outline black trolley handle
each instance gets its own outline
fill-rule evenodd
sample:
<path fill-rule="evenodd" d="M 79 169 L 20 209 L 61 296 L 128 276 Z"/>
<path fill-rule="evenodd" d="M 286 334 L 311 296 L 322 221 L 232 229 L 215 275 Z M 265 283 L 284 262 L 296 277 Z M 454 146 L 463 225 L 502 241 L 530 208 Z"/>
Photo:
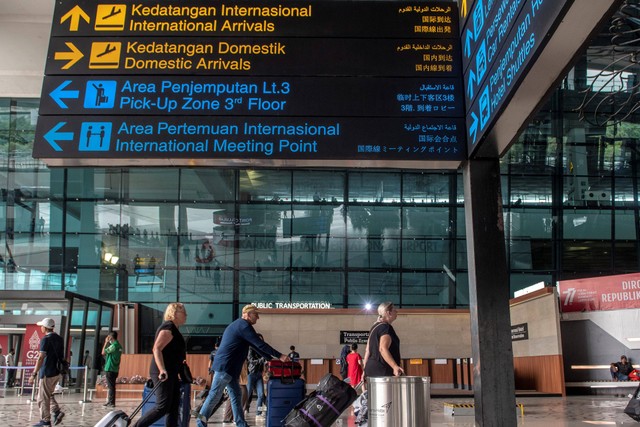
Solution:
<path fill-rule="evenodd" d="M 130 416 L 127 417 L 127 422 L 128 426 L 130 424 L 132 419 L 138 414 L 142 408 L 155 393 L 155 392 L 163 381 L 158 380 L 155 384 L 152 390 L 146 395 L 142 401 L 139 406 L 134 409 Z"/>

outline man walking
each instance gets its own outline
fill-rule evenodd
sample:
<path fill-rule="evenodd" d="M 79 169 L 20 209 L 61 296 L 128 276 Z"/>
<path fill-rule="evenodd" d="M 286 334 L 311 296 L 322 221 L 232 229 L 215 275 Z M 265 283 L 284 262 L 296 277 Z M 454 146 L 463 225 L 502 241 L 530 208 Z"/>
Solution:
<path fill-rule="evenodd" d="M 40 411 L 41 421 L 33 426 L 36 427 L 47 427 L 60 424 L 65 414 L 60 408 L 53 394 L 56 386 L 61 378 L 60 372 L 57 367 L 59 359 L 62 359 L 64 354 L 64 343 L 62 337 L 53 331 L 56 322 L 50 318 L 45 318 L 36 324 L 41 327 L 41 332 L 45 335 L 40 342 L 39 355 L 32 376 L 34 381 L 38 378 L 38 390 L 37 403 Z"/>
<path fill-rule="evenodd" d="M 16 361 L 15 360 L 15 349 L 11 348 L 6 358 L 6 364 L 9 369 L 7 371 L 7 380 L 6 387 L 13 387 L 15 382 L 16 373 L 16 369 L 12 369 L 15 365 Z"/>
<path fill-rule="evenodd" d="M 224 331 L 221 342 L 213 362 L 214 375 L 210 392 L 200 412 L 197 422 L 197 427 L 207 427 L 207 421 L 212 414 L 215 407 L 222 397 L 223 391 L 226 388 L 230 397 L 234 419 L 237 427 L 249 427 L 244 418 L 241 400 L 241 391 L 238 380 L 244 363 L 247 358 L 250 345 L 267 359 L 278 358 L 282 361 L 289 361 L 288 357 L 275 350 L 260 338 L 253 327 L 259 319 L 258 308 L 254 305 L 246 305 L 242 311 L 242 317 L 231 323 Z"/>
<path fill-rule="evenodd" d="M 109 407 L 115 407 L 116 395 L 116 380 L 118 375 L 122 351 L 122 347 L 117 340 L 117 331 L 111 331 L 107 336 L 101 353 L 105 358 L 105 365 L 104 369 L 108 390 L 108 395 L 107 402 L 102 406 Z"/>

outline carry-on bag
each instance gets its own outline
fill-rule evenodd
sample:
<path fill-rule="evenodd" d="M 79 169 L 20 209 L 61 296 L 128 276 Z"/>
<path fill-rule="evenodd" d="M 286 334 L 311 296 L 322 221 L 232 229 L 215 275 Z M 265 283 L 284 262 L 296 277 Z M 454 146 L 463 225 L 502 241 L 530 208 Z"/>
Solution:
<path fill-rule="evenodd" d="M 275 359 L 273 360 L 267 361 L 266 366 L 267 366 L 268 374 L 271 379 L 276 378 L 283 380 L 289 379 L 291 381 L 300 378 L 302 374 L 302 367 L 300 363 L 291 361 L 287 362 L 283 362 L 279 360 Z"/>
<path fill-rule="evenodd" d="M 159 380 L 153 388 L 143 399 L 139 406 L 134 409 L 129 417 L 123 410 L 113 410 L 106 414 L 94 427 L 128 427 L 131 421 L 154 394 L 161 383 Z"/>
<path fill-rule="evenodd" d="M 304 399 L 305 393 L 305 382 L 301 379 L 292 380 L 293 382 L 282 381 L 278 379 L 272 379 L 267 382 L 267 410 L 265 422 L 265 427 L 279 427 L 283 426 L 283 420 L 297 403 Z"/>
<path fill-rule="evenodd" d="M 316 390 L 311 393 L 302 401 L 295 406 L 284 419 L 284 425 L 288 427 L 330 427 L 340 416 L 357 399 L 357 393 L 350 385 L 331 374 L 326 374 L 319 382 Z"/>
<path fill-rule="evenodd" d="M 624 410 L 625 415 L 626 414 L 636 421 L 640 422 L 640 386 L 638 386 L 630 400 Z"/>
<path fill-rule="evenodd" d="M 180 381 L 179 396 L 178 422 L 177 427 L 188 427 L 190 422 L 191 414 L 190 410 L 191 408 L 191 383 Z M 156 403 L 156 398 L 152 396 L 142 408 L 142 415 L 144 415 L 155 407 Z M 165 415 L 150 426 L 152 427 L 164 427 L 166 415 Z M 143 399 L 151 392 L 152 388 L 147 384 L 143 390 L 142 395 Z"/>

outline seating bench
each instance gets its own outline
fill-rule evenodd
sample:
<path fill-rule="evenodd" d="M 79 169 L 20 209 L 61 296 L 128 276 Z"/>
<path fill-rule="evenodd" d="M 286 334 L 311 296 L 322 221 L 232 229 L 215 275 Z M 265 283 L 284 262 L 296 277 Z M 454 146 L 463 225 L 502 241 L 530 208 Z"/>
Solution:
<path fill-rule="evenodd" d="M 599 380 L 595 380 L 591 381 L 586 381 L 566 382 L 565 387 L 568 395 L 621 395 L 625 397 L 634 392 L 636 388 L 640 385 L 640 382 L 636 381 L 621 381 Z"/>
<path fill-rule="evenodd" d="M 637 388 L 640 384 L 640 382 L 636 381 L 617 381 L 597 380 L 592 381 L 586 381 L 570 382 L 564 383 L 566 387 L 578 387 L 601 388 Z"/>

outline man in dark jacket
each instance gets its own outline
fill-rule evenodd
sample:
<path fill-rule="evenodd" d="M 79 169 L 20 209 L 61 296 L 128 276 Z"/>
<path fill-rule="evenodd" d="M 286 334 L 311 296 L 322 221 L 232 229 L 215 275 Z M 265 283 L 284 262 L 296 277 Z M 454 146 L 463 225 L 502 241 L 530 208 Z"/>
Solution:
<path fill-rule="evenodd" d="M 237 427 L 247 427 L 241 403 L 241 391 L 238 381 L 244 363 L 247 358 L 250 346 L 254 347 L 260 354 L 269 359 L 273 357 L 278 358 L 282 361 L 289 361 L 288 357 L 279 352 L 260 339 L 253 326 L 257 323 L 259 316 L 257 307 L 253 305 L 246 305 L 242 311 L 242 318 L 235 320 L 224 331 L 221 342 L 213 363 L 214 376 L 211 389 L 197 420 L 197 427 L 207 427 L 207 422 L 217 404 L 222 397 L 223 391 L 226 387 L 231 401 L 234 419 Z"/>
<path fill-rule="evenodd" d="M 41 419 L 34 427 L 48 427 L 60 424 L 65 414 L 60 408 L 54 396 L 54 390 L 61 378 L 60 372 L 57 367 L 59 359 L 64 358 L 64 343 L 62 337 L 54 332 L 55 322 L 52 318 L 45 318 L 36 324 L 41 327 L 42 333 L 46 335 L 41 339 L 38 358 L 32 376 L 34 381 L 39 377 L 37 403 L 40 411 Z"/>

